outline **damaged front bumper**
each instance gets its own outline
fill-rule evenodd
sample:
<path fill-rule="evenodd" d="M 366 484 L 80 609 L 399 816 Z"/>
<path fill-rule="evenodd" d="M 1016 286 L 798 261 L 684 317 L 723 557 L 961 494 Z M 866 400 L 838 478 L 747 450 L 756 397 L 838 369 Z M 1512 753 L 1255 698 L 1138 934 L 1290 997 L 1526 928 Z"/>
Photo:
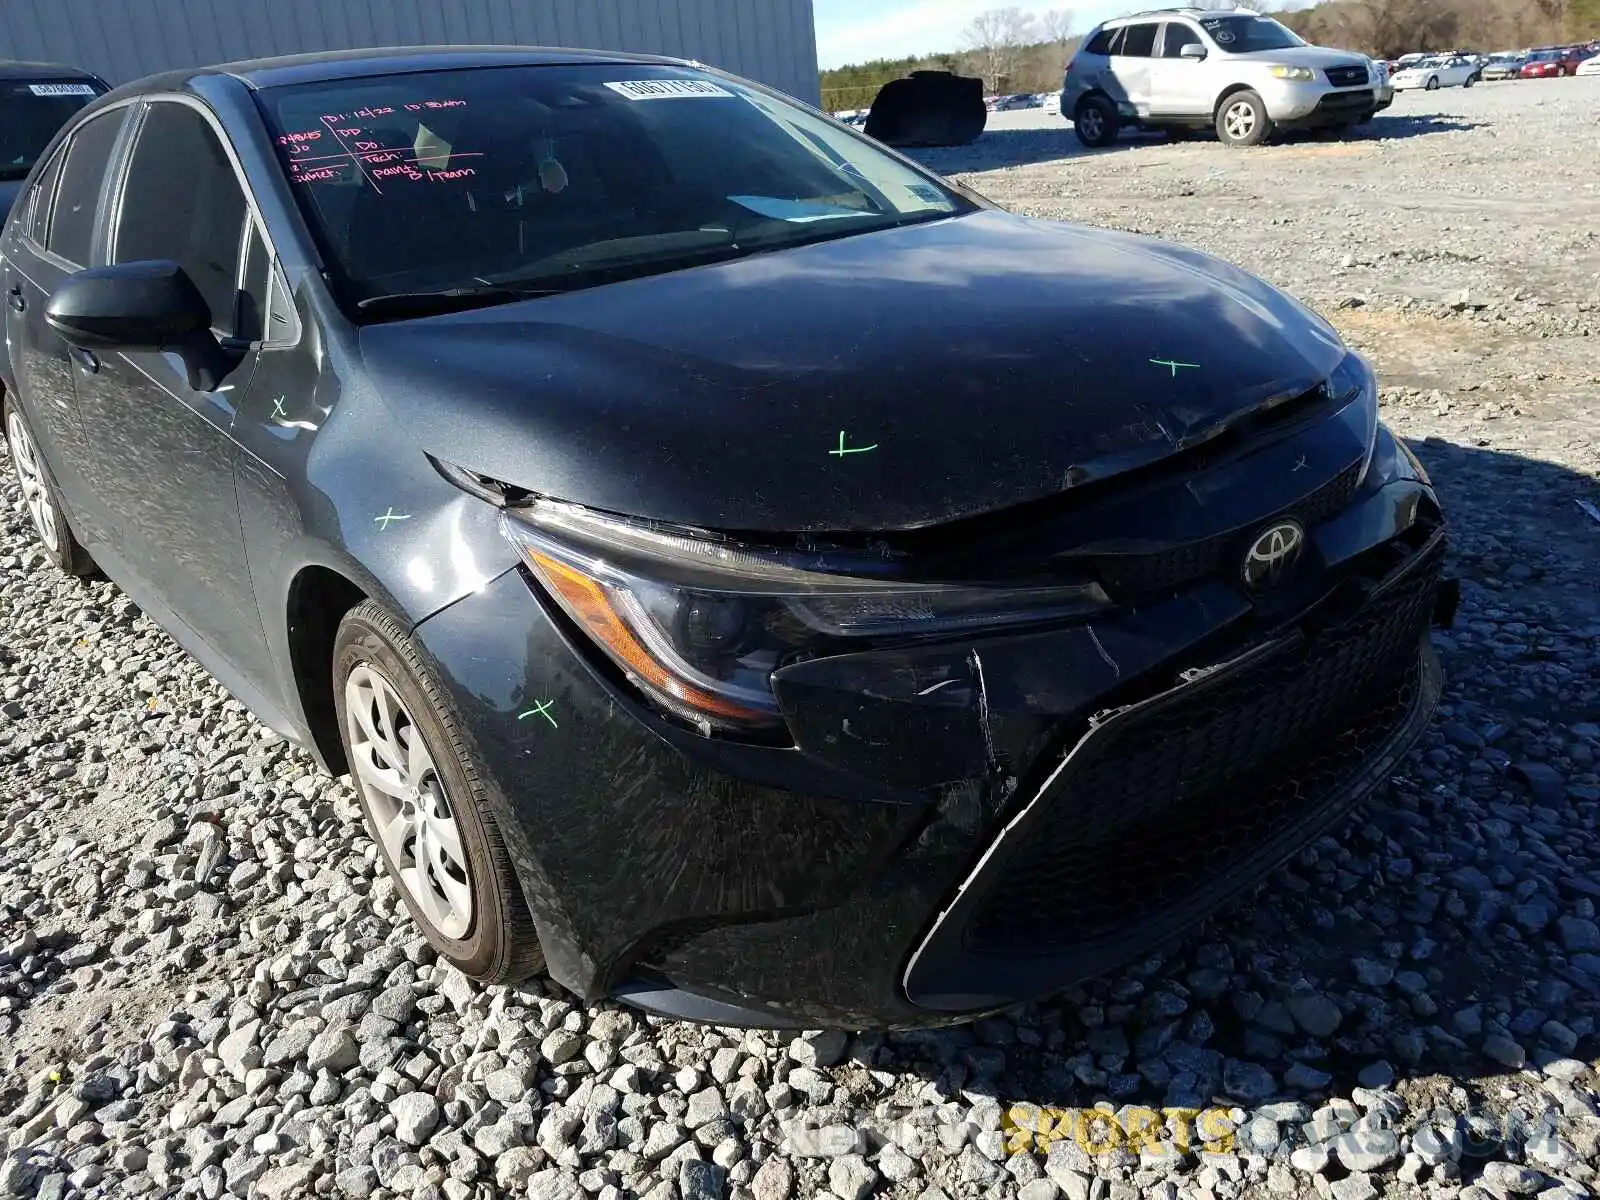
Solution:
<path fill-rule="evenodd" d="M 725 1024 L 884 1027 L 945 1022 L 1054 991 L 1144 951 L 1259 881 L 1378 786 L 1425 727 L 1441 686 L 1426 628 L 1452 611 L 1452 588 L 1441 580 L 1443 525 L 1426 475 L 1385 432 L 1376 461 L 1305 520 L 1314 569 L 1267 601 L 1214 576 L 1084 625 L 837 655 L 784 668 L 773 680 L 794 744 L 762 745 L 707 738 L 666 721 L 610 676 L 520 569 L 421 624 L 416 635 L 450 685 L 537 923 L 552 976 L 588 1001 L 612 994 L 656 1012 Z M 560 724 L 518 720 L 537 704 L 553 700 Z"/>

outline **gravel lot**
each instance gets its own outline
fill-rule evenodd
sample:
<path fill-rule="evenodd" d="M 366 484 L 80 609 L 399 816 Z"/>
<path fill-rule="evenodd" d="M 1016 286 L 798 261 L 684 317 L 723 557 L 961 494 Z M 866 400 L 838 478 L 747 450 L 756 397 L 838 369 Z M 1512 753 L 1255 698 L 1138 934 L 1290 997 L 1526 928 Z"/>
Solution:
<path fill-rule="evenodd" d="M 433 959 L 376 869 L 347 785 L 312 775 L 307 758 L 256 724 L 111 585 L 67 582 L 33 549 L 7 463 L 0 563 L 0 1195 L 555 1197 L 1018 1197 L 1022 1200 L 1228 1200 L 1239 1195 L 1492 1197 L 1590 1195 L 1600 1167 L 1600 924 L 1600 224 L 1600 78 L 1408 94 L 1353 141 L 1312 140 L 1240 153 L 1203 141 L 1080 152 L 1063 123 L 992 131 L 978 146 L 926 156 L 1002 203 L 1031 214 L 1148 232 L 1202 246 L 1283 285 L 1324 312 L 1381 370 L 1387 419 L 1415 445 L 1449 502 L 1465 599 L 1458 630 L 1440 640 L 1452 680 L 1441 720 L 1401 773 L 1358 817 L 1178 948 L 1049 1004 L 938 1033 L 782 1036 L 659 1023 L 610 1006 L 588 1011 L 541 987 L 481 991 Z M 1005 1134 L 1003 1112 L 1016 1103 L 1105 1109 L 1221 1107 L 1192 1142 L 1176 1116 L 1162 1143 L 1087 1155 L 1072 1135 L 1032 1151 Z"/>

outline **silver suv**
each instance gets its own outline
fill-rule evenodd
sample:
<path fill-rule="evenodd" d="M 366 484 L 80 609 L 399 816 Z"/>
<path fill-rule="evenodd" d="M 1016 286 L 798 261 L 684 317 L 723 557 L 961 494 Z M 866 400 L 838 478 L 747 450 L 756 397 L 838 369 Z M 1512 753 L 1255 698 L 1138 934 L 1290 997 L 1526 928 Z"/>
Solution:
<path fill-rule="evenodd" d="M 1278 129 L 1351 126 L 1364 122 L 1393 101 L 1383 66 L 1357 53 L 1311 46 L 1277 21 L 1248 10 L 1228 11 L 1177 8 L 1148 12 L 1104 22 L 1089 33 L 1067 67 L 1062 96 L 1062 113 L 1073 118 L 1078 138 L 1091 148 L 1109 145 L 1127 124 L 1179 132 L 1214 128 L 1221 142 L 1237 146 L 1256 146 Z"/>

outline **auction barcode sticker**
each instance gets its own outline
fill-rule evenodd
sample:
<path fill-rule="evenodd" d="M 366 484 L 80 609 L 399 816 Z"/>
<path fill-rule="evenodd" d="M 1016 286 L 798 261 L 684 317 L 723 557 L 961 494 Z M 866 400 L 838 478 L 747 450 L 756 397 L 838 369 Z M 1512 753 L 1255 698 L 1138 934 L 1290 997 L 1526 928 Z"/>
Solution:
<path fill-rule="evenodd" d="M 93 86 L 83 83 L 35 83 L 29 85 L 29 89 L 35 96 L 93 96 L 97 94 L 96 90 Z"/>
<path fill-rule="evenodd" d="M 682 79 L 659 79 L 653 80 L 607 82 L 605 86 L 631 100 L 649 100 L 675 98 L 699 98 L 710 97 L 735 98 L 732 93 L 709 81 Z"/>

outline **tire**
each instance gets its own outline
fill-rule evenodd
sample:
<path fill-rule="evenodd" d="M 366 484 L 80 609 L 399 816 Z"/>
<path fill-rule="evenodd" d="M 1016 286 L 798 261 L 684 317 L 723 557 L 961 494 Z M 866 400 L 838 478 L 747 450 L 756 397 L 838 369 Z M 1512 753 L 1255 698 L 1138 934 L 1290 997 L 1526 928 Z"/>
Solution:
<path fill-rule="evenodd" d="M 1479 81 L 1480 76 L 1472 75 L 1465 80 L 1463 84 L 1463 89 L 1470 88 Z"/>
<path fill-rule="evenodd" d="M 1076 136 L 1085 147 L 1098 149 L 1110 145 L 1116 140 L 1120 131 L 1120 118 L 1114 105 L 1103 96 L 1089 96 L 1080 101 L 1075 110 L 1074 125 Z"/>
<path fill-rule="evenodd" d="M 1251 147 L 1263 143 L 1272 133 L 1273 125 L 1262 99 L 1256 92 L 1247 90 L 1234 93 L 1226 97 L 1219 106 L 1215 120 L 1217 136 L 1225 145 L 1236 147 Z"/>
<path fill-rule="evenodd" d="M 369 834 L 410 915 L 439 954 L 471 978 L 486 983 L 512 982 L 542 972 L 545 963 L 538 936 L 488 799 L 493 785 L 481 777 L 468 751 L 459 716 L 445 690 L 398 618 L 377 602 L 367 601 L 352 609 L 341 622 L 334 643 L 334 696 L 341 737 Z M 412 855 L 420 848 L 428 869 L 420 869 Z M 372 782 L 387 776 L 395 795 Z M 393 758 L 381 752 L 385 741 L 396 752 Z M 421 735 L 420 760 L 414 737 Z M 387 715 L 375 717 L 380 702 Z"/>
<path fill-rule="evenodd" d="M 1426 90 L 1430 91 L 1437 90 L 1440 86 L 1437 76 L 1430 76 L 1426 84 Z"/>
<path fill-rule="evenodd" d="M 98 569 L 92 558 L 77 540 L 59 503 L 59 489 L 19 405 L 7 397 L 0 403 L 6 440 L 14 475 L 22 491 L 24 506 L 34 527 L 37 540 L 55 566 L 67 574 L 80 578 L 96 575 Z"/>

